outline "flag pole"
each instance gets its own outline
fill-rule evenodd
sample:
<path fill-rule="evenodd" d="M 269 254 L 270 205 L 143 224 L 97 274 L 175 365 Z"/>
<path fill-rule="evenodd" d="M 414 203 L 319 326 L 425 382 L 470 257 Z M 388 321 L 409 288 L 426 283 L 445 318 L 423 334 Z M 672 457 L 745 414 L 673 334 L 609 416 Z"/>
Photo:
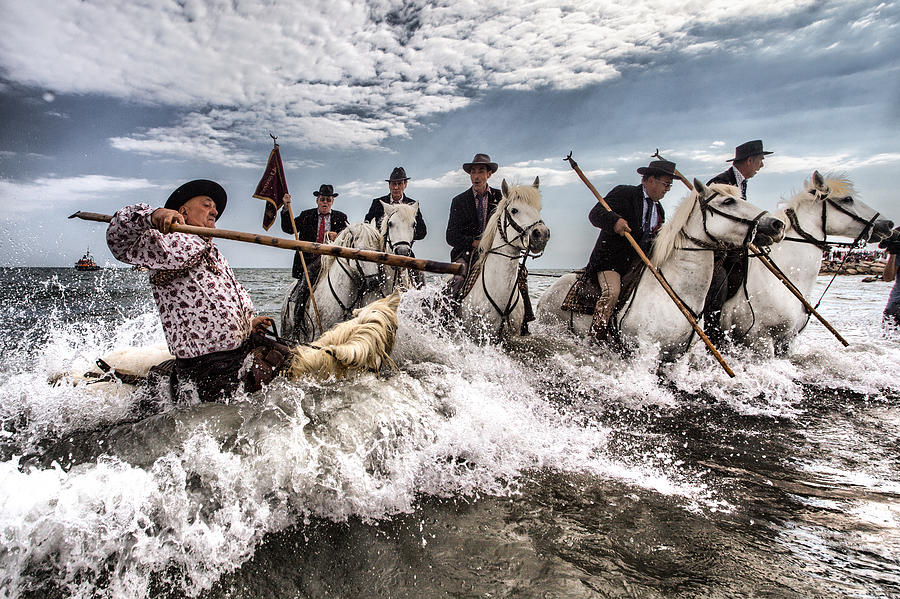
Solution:
<path fill-rule="evenodd" d="M 314 294 L 303 251 L 297 250 L 300 259 L 304 276 L 317 323 L 320 333 L 324 333 L 320 316 Z M 295 240 L 299 242 L 299 236 L 291 206 L 289 203 L 287 207 Z M 274 146 L 273 151 L 278 150 L 277 137 L 270 132 L 269 134 L 273 141 Z M 287 193 L 286 180 L 285 176 L 285 193 Z M 280 158 L 279 152 L 279 165 L 281 165 Z M 284 177 L 283 170 L 281 175 Z"/>

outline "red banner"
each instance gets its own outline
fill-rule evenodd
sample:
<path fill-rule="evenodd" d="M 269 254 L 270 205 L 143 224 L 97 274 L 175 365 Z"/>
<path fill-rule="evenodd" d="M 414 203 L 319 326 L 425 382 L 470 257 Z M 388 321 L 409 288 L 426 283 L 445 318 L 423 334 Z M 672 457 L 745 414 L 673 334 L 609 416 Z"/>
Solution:
<path fill-rule="evenodd" d="M 263 221 L 263 230 L 268 230 L 274 222 L 278 211 L 283 205 L 283 197 L 288 191 L 278 144 L 276 143 L 270 154 L 265 171 L 252 197 L 267 201 Z"/>

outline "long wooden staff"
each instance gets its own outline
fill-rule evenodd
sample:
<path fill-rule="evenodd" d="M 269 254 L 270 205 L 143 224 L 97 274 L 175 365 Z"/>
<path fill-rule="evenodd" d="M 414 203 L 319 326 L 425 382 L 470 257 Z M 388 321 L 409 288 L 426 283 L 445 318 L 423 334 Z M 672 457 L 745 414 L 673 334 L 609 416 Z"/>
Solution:
<path fill-rule="evenodd" d="M 825 318 L 818 313 L 815 309 L 804 297 L 801 291 L 786 277 L 778 266 L 773 262 L 769 256 L 761 252 L 754 244 L 750 243 L 747 247 L 775 277 L 798 299 L 808 312 L 817 318 L 846 348 L 849 344 L 834 328 Z M 687 187 L 689 190 L 693 191 L 693 185 L 676 169 L 675 174 Z M 657 158 L 662 159 L 657 148 L 655 155 L 650 156 Z"/>
<path fill-rule="evenodd" d="M 291 250 L 301 250 L 311 253 L 372 262 L 442 274 L 461 274 L 465 266 L 459 263 L 448 263 L 415 258 L 375 251 L 302 241 L 228 230 L 185 225 L 172 224 L 171 231 L 244 242 Z M 109 222 L 112 217 L 106 214 L 79 211 L 68 217 L 100 222 Z"/>
<path fill-rule="evenodd" d="M 699 325 L 690 311 L 682 302 L 663 277 L 650 261 L 631 234 L 625 230 L 623 234 L 640 258 L 655 277 L 688 321 L 694 330 L 703 341 L 709 350 L 730 377 L 734 378 L 735 374 Z M 608 211 L 612 212 L 610 207 L 582 172 L 573 158 L 571 152 L 564 160 L 568 161 L 574 170 L 604 208 Z"/>
<path fill-rule="evenodd" d="M 310 300 L 312 304 L 318 326 L 320 332 L 324 332 L 321 322 L 320 316 L 314 294 L 303 252 L 299 250 L 298 255 L 299 255 L 309 295 Z M 292 211 L 291 205 L 289 202 L 286 206 L 288 211 L 295 240 L 299 242 L 299 236 L 298 232 Z"/>

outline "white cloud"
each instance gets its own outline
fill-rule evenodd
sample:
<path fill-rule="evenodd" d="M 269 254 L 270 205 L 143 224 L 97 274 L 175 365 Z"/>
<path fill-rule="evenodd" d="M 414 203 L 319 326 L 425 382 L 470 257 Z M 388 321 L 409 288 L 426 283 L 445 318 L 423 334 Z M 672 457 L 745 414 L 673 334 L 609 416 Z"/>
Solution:
<path fill-rule="evenodd" d="M 492 0 L 435 3 L 422 0 L 309 0 L 299 11 L 297 3 L 247 0 L 238 3 L 189 1 L 135 0 L 121 3 L 74 0 L 5 3 L 0 32 L 0 66 L 14 82 L 51 89 L 47 94 L 95 94 L 178 107 L 186 111 L 181 123 L 111 140 L 114 147 L 124 151 L 204 159 L 238 167 L 250 166 L 250 158 L 234 151 L 238 140 L 271 129 L 300 143 L 313 141 L 323 147 L 373 149 L 391 137 L 405 137 L 427 117 L 465 107 L 483 90 L 576 89 L 618 77 L 622 65 L 677 51 L 716 51 L 689 32 L 700 26 L 756 17 L 792 14 L 814 4 L 814 0 L 759 3 L 752 0 L 611 3 L 605 0 L 590 0 L 563 7 L 553 0 L 516 4 Z"/>
<path fill-rule="evenodd" d="M 144 179 L 110 177 L 102 175 L 86 175 L 78 177 L 41 178 L 25 183 L 18 183 L 6 180 L 0 180 L 0 216 L 6 217 L 13 216 L 20 217 L 24 214 L 36 212 L 46 213 L 55 209 L 68 210 L 95 203 L 101 198 L 121 195 L 138 190 L 149 189 L 159 187 Z"/>

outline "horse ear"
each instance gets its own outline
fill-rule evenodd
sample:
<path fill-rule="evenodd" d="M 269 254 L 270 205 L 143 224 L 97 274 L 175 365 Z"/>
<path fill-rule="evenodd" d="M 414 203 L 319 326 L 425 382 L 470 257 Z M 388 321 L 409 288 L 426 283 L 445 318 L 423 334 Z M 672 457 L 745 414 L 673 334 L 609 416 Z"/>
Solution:
<path fill-rule="evenodd" d="M 540 177 L 536 176 L 532 187 L 539 188 L 539 182 L 540 184 L 539 178 Z"/>
<path fill-rule="evenodd" d="M 698 194 L 705 197 L 708 193 L 708 188 L 701 181 L 694 177 L 694 187 Z"/>
<path fill-rule="evenodd" d="M 392 204 L 379 200 L 379 202 L 382 206 L 385 210 L 386 209 Z"/>
<path fill-rule="evenodd" d="M 502 181 L 501 186 L 502 197 L 508 197 L 508 186 L 505 177 Z"/>
<path fill-rule="evenodd" d="M 821 192 L 826 193 L 828 192 L 828 188 L 825 182 L 824 177 L 820 174 L 818 170 L 815 170 L 812 176 L 812 179 L 814 187 Z"/>

